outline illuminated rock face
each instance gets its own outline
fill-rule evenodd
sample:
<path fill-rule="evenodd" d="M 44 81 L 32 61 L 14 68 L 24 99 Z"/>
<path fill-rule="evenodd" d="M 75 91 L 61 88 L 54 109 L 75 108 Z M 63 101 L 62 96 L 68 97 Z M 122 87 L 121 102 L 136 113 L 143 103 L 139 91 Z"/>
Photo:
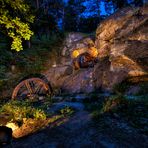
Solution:
<path fill-rule="evenodd" d="M 94 45 L 94 41 L 89 37 L 88 37 L 85 35 L 81 33 L 69 33 L 66 38 L 64 42 L 64 48 L 62 49 L 62 53 L 61 53 L 63 58 L 65 58 L 65 63 L 63 62 L 61 63 L 65 64 L 70 63 L 67 61 L 71 61 L 71 58 L 73 58 L 73 52 L 74 50 L 78 50 L 78 53 L 81 54 L 87 51 L 88 49 L 88 44 L 90 44 L 90 43 Z"/>
<path fill-rule="evenodd" d="M 79 92 L 88 93 L 93 91 L 96 89 L 100 88 L 104 90 L 111 91 L 114 85 L 119 83 L 129 77 L 134 77 L 138 76 L 142 77 L 148 74 L 148 13 L 148 6 L 143 8 L 126 8 L 119 11 L 114 14 L 101 23 L 98 27 L 96 31 L 96 38 L 94 47 L 97 47 L 99 56 L 99 63 L 93 68 L 87 68 L 76 71 L 71 70 L 71 68 L 67 68 L 71 65 L 70 59 L 71 61 L 71 54 L 74 49 L 79 48 L 82 50 L 79 50 L 80 54 L 87 51 L 87 46 L 86 44 L 90 42 L 92 38 L 85 38 L 82 34 L 76 33 L 72 33 L 68 35 L 62 54 L 69 63 L 62 67 L 58 68 L 50 69 L 48 73 L 48 79 L 52 82 L 53 86 L 59 87 L 67 92 L 72 93 L 81 93 Z"/>
<path fill-rule="evenodd" d="M 148 74 L 148 18 L 148 5 L 147 7 L 141 8 L 126 8 L 118 12 L 117 12 L 111 16 L 99 25 L 96 32 L 96 38 L 97 38 L 95 43 L 98 49 L 100 59 L 107 57 L 108 57 L 108 64 L 103 63 L 99 65 L 95 68 L 95 77 L 97 80 L 96 84 L 98 88 L 100 86 L 106 89 L 107 89 L 111 90 L 114 84 L 116 84 L 131 76 L 133 77 L 138 76 L 143 76 Z M 97 77 L 101 77 L 101 80 L 97 79 Z"/>
<path fill-rule="evenodd" d="M 148 7 L 144 7 L 146 8 L 126 8 L 116 12 L 116 13 L 112 15 L 107 19 L 99 25 L 96 31 L 96 45 L 98 49 L 102 49 L 103 47 L 108 46 L 110 47 L 110 44 L 114 44 L 116 40 L 124 40 L 122 41 L 129 40 L 148 40 L 148 26 L 147 28 L 148 22 Z"/>
<path fill-rule="evenodd" d="M 93 91 L 94 91 L 95 88 L 93 76 L 93 68 L 89 68 L 87 69 L 78 71 L 66 78 L 63 84 L 63 89 L 68 92 L 73 93 L 89 93 Z"/>

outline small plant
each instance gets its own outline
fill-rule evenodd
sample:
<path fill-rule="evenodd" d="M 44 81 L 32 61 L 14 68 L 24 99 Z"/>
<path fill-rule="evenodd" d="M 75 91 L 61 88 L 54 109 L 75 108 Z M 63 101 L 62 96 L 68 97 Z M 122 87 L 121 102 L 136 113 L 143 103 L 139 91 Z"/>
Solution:
<path fill-rule="evenodd" d="M 124 107 L 126 104 L 127 106 L 128 101 L 127 100 L 124 96 L 120 95 L 116 95 L 118 96 L 114 96 L 108 99 L 104 104 L 102 109 L 102 113 L 109 112 L 114 112 L 120 108 L 120 109 Z"/>
<path fill-rule="evenodd" d="M 91 105 L 92 116 L 94 118 L 92 119 L 99 120 L 109 113 L 113 113 L 116 112 L 121 111 L 128 105 L 128 101 L 125 97 L 121 95 L 116 95 L 118 96 L 114 96 L 107 98 L 106 97 L 106 101 L 103 101 L 96 104 Z"/>
<path fill-rule="evenodd" d="M 6 66 L 2 65 L 0 65 L 0 79 L 1 79 L 5 78 L 6 68 Z"/>
<path fill-rule="evenodd" d="M 60 112 L 65 118 L 65 116 L 69 116 L 73 114 L 74 112 L 74 110 L 70 107 L 66 106 L 66 107 L 60 110 Z"/>
<path fill-rule="evenodd" d="M 0 114 L 8 114 L 10 119 L 11 120 L 12 120 L 19 123 L 23 123 L 23 120 L 28 118 L 37 119 L 45 120 L 46 119 L 46 115 L 44 111 L 40 109 L 37 109 L 32 106 L 31 105 L 28 101 L 22 101 L 15 100 L 11 101 L 7 103 L 1 107 Z"/>

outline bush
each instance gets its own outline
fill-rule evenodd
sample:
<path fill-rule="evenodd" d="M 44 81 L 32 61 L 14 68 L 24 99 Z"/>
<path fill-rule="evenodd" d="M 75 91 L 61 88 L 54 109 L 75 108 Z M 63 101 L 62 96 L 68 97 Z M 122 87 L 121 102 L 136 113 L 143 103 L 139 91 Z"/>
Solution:
<path fill-rule="evenodd" d="M 8 114 L 11 121 L 12 120 L 18 122 L 19 122 L 23 123 L 23 119 L 31 118 L 34 119 L 39 119 L 44 120 L 46 119 L 46 115 L 44 111 L 40 109 L 34 108 L 33 105 L 32 107 L 28 101 L 24 101 L 12 100 L 14 101 L 10 101 L 1 107 L 0 114 Z"/>
<path fill-rule="evenodd" d="M 107 112 L 114 112 L 118 110 L 123 108 L 123 107 L 127 106 L 128 102 L 128 101 L 125 97 L 121 95 L 116 95 L 118 96 L 114 96 L 108 99 L 104 104 L 102 109 L 102 113 Z"/>
<path fill-rule="evenodd" d="M 74 112 L 74 110 L 70 107 L 66 106 L 66 107 L 60 110 L 60 113 L 64 116 L 69 116 L 73 114 Z"/>
<path fill-rule="evenodd" d="M 7 70 L 6 66 L 2 65 L 0 65 L 0 79 L 4 79 L 5 77 L 6 70 Z"/>

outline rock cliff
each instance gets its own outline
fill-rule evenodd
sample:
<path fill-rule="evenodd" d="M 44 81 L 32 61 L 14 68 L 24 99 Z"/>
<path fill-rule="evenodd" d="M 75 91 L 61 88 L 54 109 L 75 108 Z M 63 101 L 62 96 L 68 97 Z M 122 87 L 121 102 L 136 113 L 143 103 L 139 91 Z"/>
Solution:
<path fill-rule="evenodd" d="M 111 91 L 114 85 L 119 83 L 128 78 L 133 77 L 139 77 L 140 82 L 142 77 L 145 77 L 145 81 L 148 81 L 148 76 L 147 78 L 148 70 L 148 6 L 140 8 L 125 8 L 117 12 L 109 17 L 99 25 L 96 31 L 96 37 L 94 46 L 98 49 L 98 53 L 99 60 L 98 64 L 96 64 L 94 68 L 81 69 L 77 71 L 73 71 L 71 65 L 71 60 L 70 55 L 73 49 L 78 48 L 82 49 L 82 53 L 86 51 L 86 44 L 85 44 L 88 40 L 92 40 L 92 38 L 85 37 L 81 34 L 77 33 L 73 33 L 69 35 L 66 39 L 64 48 L 62 52 L 62 56 L 66 59 L 67 58 L 68 63 L 64 62 L 61 64 L 66 65 L 62 68 L 55 67 L 51 69 L 46 73 L 53 86 L 59 87 L 66 91 L 70 93 L 78 93 L 83 92 L 88 93 L 100 88 L 104 90 Z M 54 71 L 54 74 L 51 72 Z"/>

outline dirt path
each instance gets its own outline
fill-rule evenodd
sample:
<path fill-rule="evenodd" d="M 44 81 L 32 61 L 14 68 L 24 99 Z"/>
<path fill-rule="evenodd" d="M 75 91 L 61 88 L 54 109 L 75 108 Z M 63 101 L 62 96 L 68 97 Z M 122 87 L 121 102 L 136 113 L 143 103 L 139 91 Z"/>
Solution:
<path fill-rule="evenodd" d="M 59 126 L 49 127 L 31 135 L 20 139 L 14 140 L 12 144 L 14 148 L 121 148 L 119 147 L 128 148 L 142 148 L 147 147 L 147 141 L 146 143 L 147 137 L 145 136 L 140 134 L 125 123 L 123 121 L 115 119 L 107 118 L 106 121 L 107 125 L 102 122 L 95 124 L 92 120 L 90 113 L 86 111 L 83 108 L 83 104 L 75 105 L 73 106 L 78 106 L 77 111 L 74 115 L 67 120 L 66 120 L 62 122 L 64 123 Z"/>

